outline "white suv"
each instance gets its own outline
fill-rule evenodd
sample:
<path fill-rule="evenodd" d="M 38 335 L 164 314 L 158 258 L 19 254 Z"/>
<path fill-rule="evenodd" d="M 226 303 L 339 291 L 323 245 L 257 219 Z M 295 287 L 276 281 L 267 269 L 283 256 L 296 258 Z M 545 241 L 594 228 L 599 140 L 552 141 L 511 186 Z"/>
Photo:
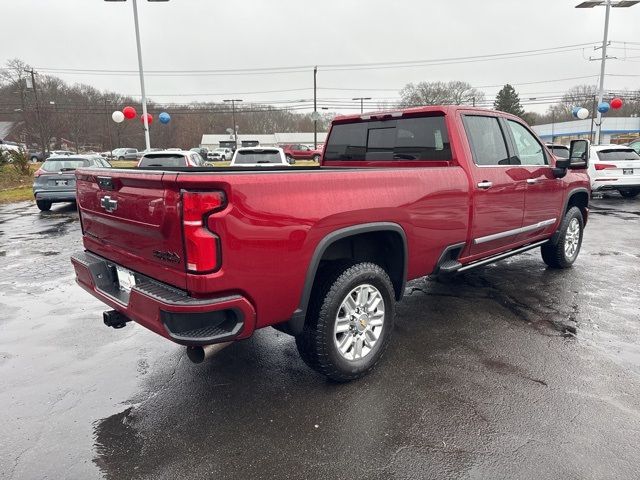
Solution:
<path fill-rule="evenodd" d="M 590 151 L 588 171 L 591 182 L 592 192 L 599 192 L 617 190 L 624 198 L 633 198 L 640 194 L 640 155 L 628 146 L 616 145 L 598 145 L 591 147 Z"/>
<path fill-rule="evenodd" d="M 287 160 L 284 152 L 282 148 L 270 147 L 243 147 L 236 150 L 233 156 L 230 167 L 266 167 L 290 166 Z"/>

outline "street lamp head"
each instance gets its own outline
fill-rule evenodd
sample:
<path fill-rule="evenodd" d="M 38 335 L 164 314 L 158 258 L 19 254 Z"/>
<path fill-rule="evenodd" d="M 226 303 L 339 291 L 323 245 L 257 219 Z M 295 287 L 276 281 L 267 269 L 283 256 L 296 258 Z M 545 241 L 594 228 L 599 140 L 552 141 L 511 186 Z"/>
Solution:
<path fill-rule="evenodd" d="M 608 4 L 606 3 L 610 3 L 610 6 L 616 8 L 627 8 L 639 3 L 640 3 L 640 0 L 623 0 L 613 1 L 607 2 L 607 0 L 595 0 L 591 1 L 586 1 L 579 4 L 574 8 L 593 8 L 597 6 L 603 6 Z"/>

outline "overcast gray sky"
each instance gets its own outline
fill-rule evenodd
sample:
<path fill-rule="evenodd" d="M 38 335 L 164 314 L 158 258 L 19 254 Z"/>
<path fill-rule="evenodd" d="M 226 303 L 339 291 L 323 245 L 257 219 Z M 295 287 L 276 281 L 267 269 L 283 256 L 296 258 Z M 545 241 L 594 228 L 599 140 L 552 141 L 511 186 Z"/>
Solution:
<path fill-rule="evenodd" d="M 319 106 L 328 105 L 328 99 L 349 99 L 361 96 L 373 97 L 375 102 L 398 97 L 397 91 L 408 82 L 462 80 L 481 88 L 491 99 L 503 83 L 513 83 L 523 100 L 557 94 L 578 83 L 596 83 L 600 64 L 586 59 L 599 54 L 590 46 L 568 48 L 558 53 L 465 63 L 333 71 L 323 65 L 427 60 L 515 52 L 602 42 L 605 8 L 574 9 L 579 0 L 468 0 L 446 1 L 418 0 L 325 0 L 321 2 L 298 0 L 171 0 L 167 3 L 139 2 L 144 70 L 211 70 L 321 65 L 318 72 Z M 0 32 L 0 62 L 17 57 L 39 69 L 137 70 L 137 63 L 131 1 L 118 3 L 95 0 L 13 0 L 3 2 L 3 20 Z M 157 76 L 151 74 L 146 77 L 148 95 L 158 101 L 187 102 L 193 100 L 219 101 L 230 97 L 253 101 L 312 99 L 312 70 L 307 71 L 270 74 Z M 607 72 L 618 76 L 606 77 L 605 89 L 640 88 L 640 4 L 626 9 L 611 9 L 610 39 L 617 42 L 639 42 L 624 49 L 623 43 L 614 43 L 610 54 L 620 58 L 607 62 Z M 65 72 L 56 74 L 70 83 L 80 82 L 126 94 L 140 95 L 139 79 L 136 75 Z M 593 77 L 523 85 L 527 83 L 587 76 Z M 296 92 L 246 93 L 292 89 Z M 530 106 L 529 110 L 544 111 L 546 106 Z"/>

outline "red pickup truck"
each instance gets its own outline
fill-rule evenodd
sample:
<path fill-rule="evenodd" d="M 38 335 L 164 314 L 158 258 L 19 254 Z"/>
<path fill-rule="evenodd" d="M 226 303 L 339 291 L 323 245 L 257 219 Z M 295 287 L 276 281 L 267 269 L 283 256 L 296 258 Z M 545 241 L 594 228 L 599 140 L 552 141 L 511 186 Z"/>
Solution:
<path fill-rule="evenodd" d="M 586 171 L 589 150 L 587 140 L 573 141 L 569 159 L 555 158 L 521 119 L 501 112 L 458 106 L 430 106 L 394 112 L 338 117 L 332 123 L 321 166 L 302 168 L 144 168 L 103 170 L 77 169 L 77 197 L 85 250 L 72 256 L 78 284 L 114 309 L 103 314 L 106 325 L 121 327 L 130 319 L 177 343 L 186 345 L 190 359 L 200 361 L 218 344 L 249 338 L 256 329 L 272 326 L 294 335 L 300 355 L 310 367 L 336 380 L 347 381 L 364 375 L 379 361 L 393 332 L 394 304 L 402 298 L 407 280 L 429 275 L 451 275 L 538 247 L 549 267 L 569 268 L 579 253 L 588 212 L 589 180 Z"/>
<path fill-rule="evenodd" d="M 305 145 L 301 144 L 288 144 L 282 145 L 286 158 L 289 163 L 294 163 L 294 160 L 312 160 L 317 162 L 321 160 L 322 151 L 318 149 L 314 149 Z"/>

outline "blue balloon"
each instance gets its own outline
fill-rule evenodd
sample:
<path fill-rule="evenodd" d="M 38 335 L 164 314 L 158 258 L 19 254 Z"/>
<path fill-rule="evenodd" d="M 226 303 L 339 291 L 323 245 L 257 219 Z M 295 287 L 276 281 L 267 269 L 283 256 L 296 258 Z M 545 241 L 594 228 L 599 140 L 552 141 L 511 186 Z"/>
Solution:
<path fill-rule="evenodd" d="M 163 112 L 159 114 L 159 121 L 163 124 L 167 124 L 169 123 L 171 119 L 170 115 L 166 112 Z"/>
<path fill-rule="evenodd" d="M 599 104 L 597 110 L 601 113 L 606 113 L 609 111 L 610 107 L 609 103 L 607 102 L 603 102 Z"/>
<path fill-rule="evenodd" d="M 578 110 L 582 107 L 576 106 L 572 108 L 572 115 L 576 118 L 577 118 L 577 114 Z"/>

